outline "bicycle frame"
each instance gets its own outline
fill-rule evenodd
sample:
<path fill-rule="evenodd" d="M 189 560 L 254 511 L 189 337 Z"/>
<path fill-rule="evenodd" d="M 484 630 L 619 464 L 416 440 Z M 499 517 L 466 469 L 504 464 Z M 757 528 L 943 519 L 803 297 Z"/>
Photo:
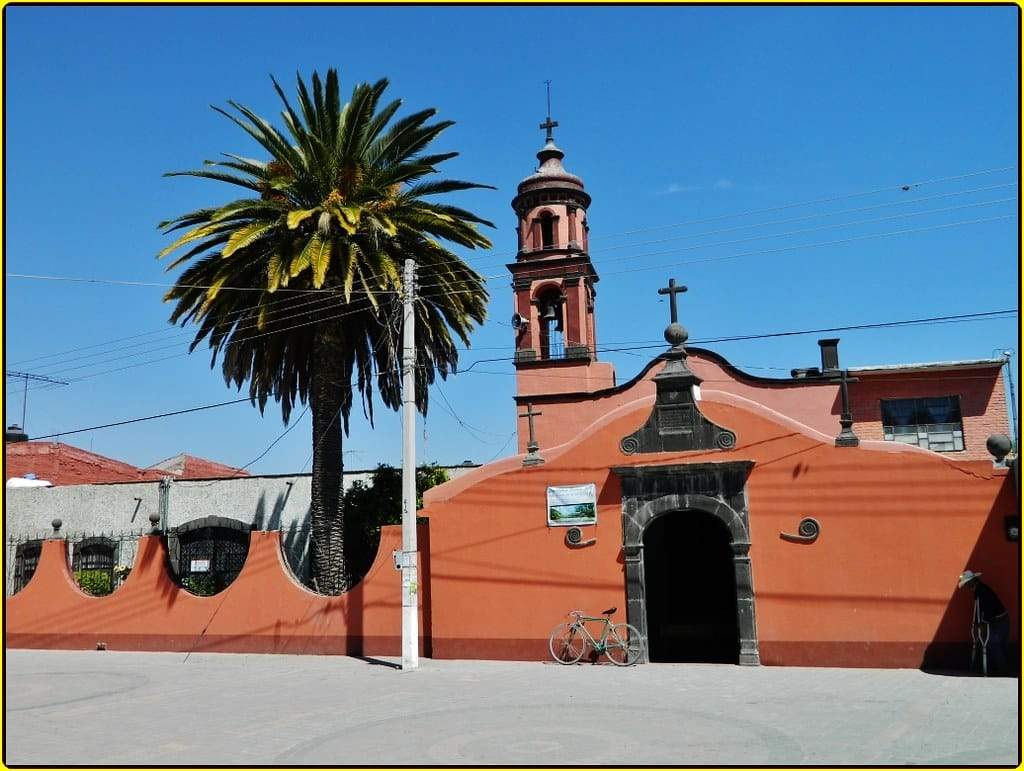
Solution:
<path fill-rule="evenodd" d="M 608 636 L 612 625 L 610 617 L 596 617 L 576 615 L 572 627 L 581 631 L 586 639 L 597 653 L 603 653 L 607 645 Z M 603 629 L 600 636 L 600 640 L 595 638 L 586 625 L 587 622 L 597 622 L 603 624 Z"/>

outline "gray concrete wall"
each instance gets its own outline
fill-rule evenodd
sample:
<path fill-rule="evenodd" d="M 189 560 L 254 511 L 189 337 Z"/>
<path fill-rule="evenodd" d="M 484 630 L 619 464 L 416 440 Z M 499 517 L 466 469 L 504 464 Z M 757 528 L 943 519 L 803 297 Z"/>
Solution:
<path fill-rule="evenodd" d="M 5 527 L 6 531 L 5 568 L 7 594 L 11 592 L 15 547 L 13 541 L 46 537 L 53 532 L 49 523 L 56 517 L 64 522 L 60 533 L 73 542 L 83 535 L 96 535 L 101 533 L 126 534 L 130 531 L 150 531 L 149 515 L 159 512 L 159 481 L 131 483 L 115 483 L 32 488 L 5 488 Z M 171 528 L 205 516 L 219 516 L 239 520 L 261 530 L 281 530 L 287 560 L 301 581 L 309 574 L 307 549 L 312 475 L 239 477 L 213 480 L 174 480 L 170 484 L 168 523 Z M 345 489 L 357 481 L 368 483 L 371 471 L 354 471 L 345 474 Z M 131 537 L 124 537 L 119 563 L 129 564 L 134 551 Z M 448 468 L 450 476 L 454 478 L 476 467 L 457 466 Z"/>

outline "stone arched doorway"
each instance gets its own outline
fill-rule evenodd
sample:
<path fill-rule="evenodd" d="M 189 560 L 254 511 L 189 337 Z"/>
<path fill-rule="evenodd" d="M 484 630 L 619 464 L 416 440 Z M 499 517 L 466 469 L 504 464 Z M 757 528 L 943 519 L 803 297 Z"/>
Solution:
<path fill-rule="evenodd" d="M 672 546 L 672 534 L 662 529 L 673 526 L 684 531 L 699 520 L 706 533 L 719 533 L 715 540 L 729 551 L 720 554 L 719 570 L 730 570 L 735 601 L 735 625 L 739 649 L 731 660 L 739 664 L 756 665 L 759 661 L 749 549 L 750 543 L 745 488 L 745 481 L 752 464 L 747 462 L 729 462 L 665 466 L 623 467 L 613 469 L 622 481 L 623 517 L 623 546 L 627 601 L 627 620 L 641 632 L 647 642 L 644 655 L 650 661 L 651 645 L 648 612 L 648 577 L 645 571 L 645 551 L 649 548 L 669 553 L 676 562 L 673 571 L 680 586 L 686 583 L 687 566 L 678 562 L 686 556 Z M 678 525 L 656 524 L 659 519 L 669 524 L 674 518 Z M 724 634 L 724 622 L 717 632 Z M 659 646 L 655 641 L 655 656 Z"/>
<path fill-rule="evenodd" d="M 654 518 L 647 525 L 643 534 L 643 567 L 647 624 L 647 647 L 650 660 L 658 662 L 704 662 L 737 664 L 739 660 L 739 635 L 733 555 L 730 532 L 718 518 L 699 510 L 667 512 Z"/>

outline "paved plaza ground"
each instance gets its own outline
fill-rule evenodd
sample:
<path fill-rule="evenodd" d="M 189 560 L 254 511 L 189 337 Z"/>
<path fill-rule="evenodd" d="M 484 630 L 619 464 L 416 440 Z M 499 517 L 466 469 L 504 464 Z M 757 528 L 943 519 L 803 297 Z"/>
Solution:
<path fill-rule="evenodd" d="M 926 764 L 1015 765 L 1018 761 L 1018 680 L 927 674 L 920 671 L 653 664 L 629 668 L 539 663 L 423 660 L 420 671 L 403 673 L 388 661 L 335 657 L 147 653 L 6 651 L 5 762 L 10 765 L 407 764 L 698 764 Z"/>

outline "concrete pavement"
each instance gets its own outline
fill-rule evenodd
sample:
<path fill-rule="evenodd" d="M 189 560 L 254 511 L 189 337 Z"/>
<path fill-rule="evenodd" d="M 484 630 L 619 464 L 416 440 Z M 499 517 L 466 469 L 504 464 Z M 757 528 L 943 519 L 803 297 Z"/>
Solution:
<path fill-rule="evenodd" d="M 18 651 L 6 651 L 5 763 L 110 765 L 397 764 L 611 764 L 644 765 L 942 764 L 1015 765 L 1018 761 L 1017 679 L 929 675 L 920 671 L 653 664 L 629 668 L 539 663 L 423 660 L 419 672 L 401 673 L 390 662 L 338 657 L 184 654 Z"/>

